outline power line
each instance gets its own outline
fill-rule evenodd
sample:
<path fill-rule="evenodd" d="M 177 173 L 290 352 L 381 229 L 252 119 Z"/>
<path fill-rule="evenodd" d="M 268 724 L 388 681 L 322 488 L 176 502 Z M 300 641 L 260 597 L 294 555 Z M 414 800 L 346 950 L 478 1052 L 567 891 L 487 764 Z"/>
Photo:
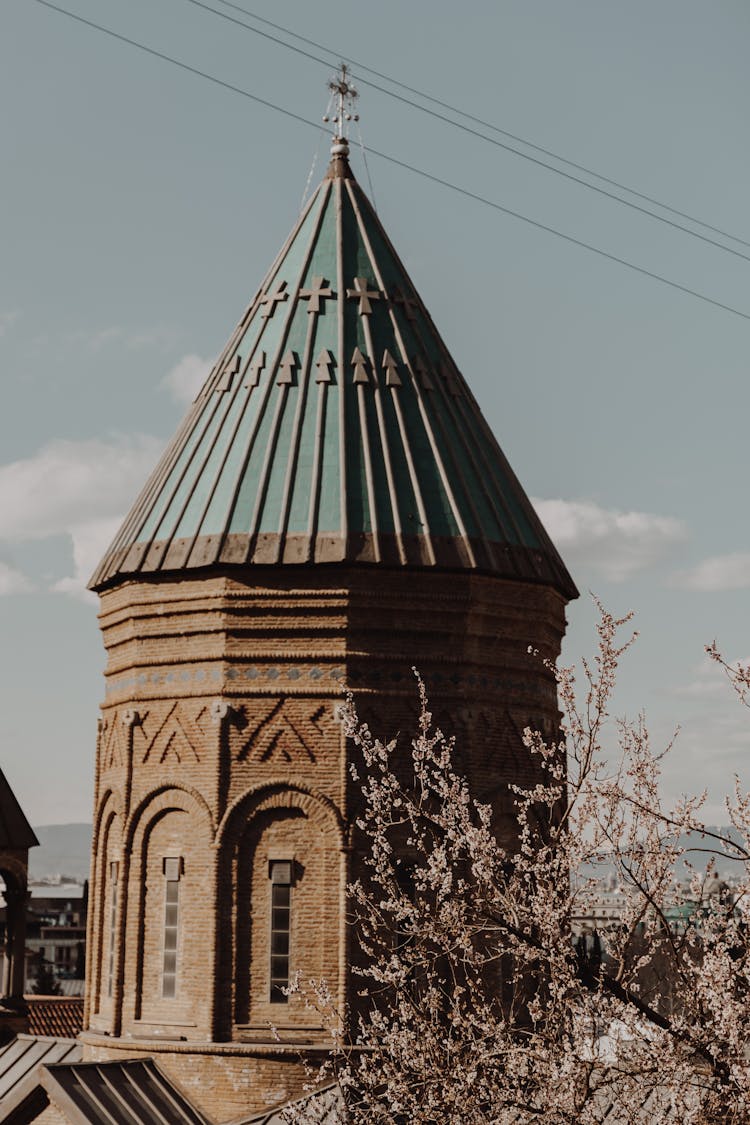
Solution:
<path fill-rule="evenodd" d="M 661 282 L 724 310 L 735 314 L 746 320 L 750 320 L 750 313 L 746 313 L 672 280 L 588 243 L 477 194 L 389 155 L 368 147 L 369 152 L 431 181 L 510 216 L 570 243 L 630 269 L 642 275 Z"/>
<path fill-rule="evenodd" d="M 750 314 L 636 264 L 559 230 L 390 155 L 368 147 L 370 153 L 394 165 L 475 201 L 613 262 L 750 322 Z M 321 128 L 320 124 L 310 120 L 184 62 L 57 5 L 50 0 L 34 0 L 39 4 L 114 39 L 239 95 L 319 132 Z"/>
<path fill-rule="evenodd" d="M 357 70 L 369 73 L 395 86 L 476 124 L 481 126 L 594 178 L 723 237 L 750 248 L 750 242 L 700 219 L 673 206 L 556 153 L 521 136 L 508 131 L 360 62 L 348 55 L 333 51 L 329 48 L 244 8 L 230 0 L 216 0 L 220 4 L 240 12 L 259 22 L 310 46 L 327 53 L 336 58 L 347 58 Z M 360 81 L 391 96 L 396 95 L 360 77 Z M 430 113 L 426 107 L 407 102 L 423 112 Z M 492 139 L 475 133 L 492 144 Z M 527 154 L 517 153 L 522 157 L 530 159 Z M 597 190 L 595 185 L 587 184 L 592 190 Z M 457 127 L 462 127 L 456 122 L 448 122 Z M 628 201 L 613 197 L 627 205 Z M 550 169 L 563 174 L 560 169 Z M 282 44 L 292 49 L 291 44 Z"/>
<path fill-rule="evenodd" d="M 410 99 L 369 80 L 359 77 L 359 82 L 459 130 L 463 133 L 471 135 L 576 184 L 701 241 L 744 260 L 750 262 L 750 255 L 726 245 L 706 235 L 702 234 L 630 200 L 625 199 L 613 192 L 598 186 L 497 139 L 490 137 L 476 129 L 460 124 L 444 114 L 420 105 Z M 241 28 L 327 67 L 331 65 L 329 61 L 284 41 L 237 18 L 214 8 L 203 0 L 185 0 L 189 3 Z M 232 3 L 232 7 L 253 18 L 253 14 Z M 229 0 L 218 0 L 225 4 Z"/>
<path fill-rule="evenodd" d="M 79 23 L 101 32 L 121 42 L 136 48 L 150 55 L 213 83 L 218 86 L 241 95 L 300 123 L 320 130 L 321 126 L 289 110 L 283 108 L 244 89 L 227 82 L 195 67 L 137 41 L 55 4 L 48 0 L 34 0 L 39 4 L 68 17 Z"/>

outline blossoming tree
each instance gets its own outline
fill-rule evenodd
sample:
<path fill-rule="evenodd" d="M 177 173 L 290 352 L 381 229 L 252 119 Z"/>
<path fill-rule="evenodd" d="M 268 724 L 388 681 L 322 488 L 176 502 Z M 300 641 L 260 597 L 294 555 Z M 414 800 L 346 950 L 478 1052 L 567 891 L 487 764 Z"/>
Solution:
<path fill-rule="evenodd" d="M 451 738 L 433 726 L 424 684 L 419 680 L 420 713 L 407 770 L 402 747 L 380 741 L 358 719 L 353 699 L 342 710 L 364 799 L 358 827 L 368 850 L 367 875 L 351 887 L 352 924 L 362 951 L 360 1012 L 338 1013 L 323 981 L 296 984 L 327 1019 L 332 1039 L 330 1057 L 314 1081 L 337 1081 L 336 1113 L 341 1123 L 491 1124 L 653 1121 L 747 1123 L 750 1119 L 750 1069 L 747 1014 L 750 967 L 746 930 L 750 884 L 750 797 L 738 789 L 727 803 L 732 838 L 712 832 L 701 821 L 702 797 L 685 797 L 667 809 L 659 793 L 661 758 L 652 748 L 644 720 L 613 720 L 609 714 L 618 664 L 635 637 L 618 640 L 630 618 L 616 619 L 600 609 L 596 660 L 583 664 L 580 693 L 571 668 L 555 669 L 562 717 L 559 740 L 549 743 L 531 729 L 525 732 L 526 747 L 540 761 L 540 783 L 530 790 L 516 789 L 517 843 L 504 850 L 492 832 L 492 809 L 476 801 L 454 767 Z M 617 925 L 592 941 L 573 941 L 573 920 L 590 912 L 605 868 L 622 889 Z M 699 864 L 692 852 L 697 832 L 702 850 L 735 862 L 737 871 L 731 895 L 716 889 L 715 858 Z M 290 1121 L 318 1121 L 323 1104 L 314 1099 L 287 1113 Z M 750 669 L 724 666 L 744 701 L 750 693 Z M 330 1098 L 323 1109 L 332 1121 Z"/>

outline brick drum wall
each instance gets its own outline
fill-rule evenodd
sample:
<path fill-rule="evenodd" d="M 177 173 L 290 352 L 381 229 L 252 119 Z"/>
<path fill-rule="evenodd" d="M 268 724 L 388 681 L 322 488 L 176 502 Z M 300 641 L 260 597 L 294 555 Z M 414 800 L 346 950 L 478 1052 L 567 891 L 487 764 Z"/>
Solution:
<path fill-rule="evenodd" d="M 412 665 L 417 665 L 428 686 L 436 722 L 457 737 L 459 763 L 479 796 L 493 801 L 500 833 L 513 832 L 507 784 L 534 775 L 519 735 L 529 722 L 552 734 L 558 721 L 554 679 L 528 648 L 555 659 L 564 627 L 564 600 L 546 587 L 475 576 L 358 569 L 254 568 L 252 585 L 227 576 L 124 582 L 102 596 L 100 620 L 107 654 L 106 689 L 98 738 L 89 944 L 86 1058 L 116 1057 L 119 1051 L 161 1052 L 158 1057 L 216 1118 L 225 1118 L 299 1092 L 305 1079 L 298 1052 L 320 1045 L 322 1029 L 300 1001 L 270 1003 L 270 862 L 291 860 L 291 970 L 328 979 L 341 1003 L 350 998 L 344 888 L 351 871 L 358 790 L 348 775 L 345 745 L 335 713 L 344 683 L 354 690 L 362 718 L 384 738 L 403 732 L 405 751 L 418 708 Z M 170 860 L 178 863 L 175 996 L 164 995 L 163 976 Z M 270 1023 L 283 1044 L 296 1045 L 290 1054 L 273 1045 Z"/>

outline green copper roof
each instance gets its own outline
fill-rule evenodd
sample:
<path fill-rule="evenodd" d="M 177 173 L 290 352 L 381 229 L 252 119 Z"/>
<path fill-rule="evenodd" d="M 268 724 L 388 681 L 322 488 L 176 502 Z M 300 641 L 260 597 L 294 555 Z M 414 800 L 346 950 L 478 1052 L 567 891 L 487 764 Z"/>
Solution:
<path fill-rule="evenodd" d="M 364 193 L 351 175 L 344 143 L 219 358 L 198 397 L 91 580 L 95 589 L 124 576 L 219 566 L 338 563 L 474 571 L 552 585 L 567 597 L 577 596 L 574 585 L 489 428 Z"/>

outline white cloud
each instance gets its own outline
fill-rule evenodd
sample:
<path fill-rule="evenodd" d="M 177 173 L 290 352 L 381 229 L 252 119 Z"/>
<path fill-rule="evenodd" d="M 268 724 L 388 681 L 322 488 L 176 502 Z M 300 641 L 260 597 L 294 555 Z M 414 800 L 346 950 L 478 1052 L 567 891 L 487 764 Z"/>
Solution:
<path fill-rule="evenodd" d="M 12 541 L 38 539 L 70 532 L 71 528 L 96 519 L 123 512 L 133 501 L 148 472 L 152 468 L 163 446 L 160 440 L 143 434 L 115 437 L 109 440 L 93 439 L 78 441 L 57 440 L 48 444 L 31 457 L 0 466 L 0 538 Z"/>
<path fill-rule="evenodd" d="M 675 578 L 676 584 L 685 588 L 709 592 L 750 588 L 750 552 L 736 552 L 724 555 L 709 557 L 690 570 L 679 573 Z"/>
<path fill-rule="evenodd" d="M 695 666 L 692 679 L 687 683 L 676 688 L 673 694 L 696 699 L 715 699 L 730 703 L 734 697 L 724 669 L 709 657 L 705 656 L 699 664 Z M 741 665 L 745 667 L 750 666 L 750 659 L 740 659 L 729 662 L 734 667 Z"/>
<path fill-rule="evenodd" d="M 22 593 L 27 593 L 33 590 L 33 584 L 27 576 L 17 569 L 4 562 L 0 561 L 0 596 L 4 596 Z"/>
<path fill-rule="evenodd" d="M 122 336 L 122 329 L 116 326 L 111 326 L 106 328 L 96 329 L 80 329 L 66 333 L 65 342 L 75 348 L 88 350 L 92 352 L 98 352 L 108 345 L 118 341 Z"/>
<path fill-rule="evenodd" d="M 131 349 L 154 349 L 162 351 L 167 351 L 176 348 L 183 334 L 179 328 L 166 324 L 161 324 L 141 332 L 128 334 L 125 339 L 126 346 Z"/>
<path fill-rule="evenodd" d="M 686 527 L 679 519 L 643 512 L 606 509 L 588 500 L 534 499 L 533 503 L 544 525 L 569 566 L 592 571 L 613 582 L 622 581 L 639 571 L 654 565 L 671 549 L 686 538 Z"/>
<path fill-rule="evenodd" d="M 162 384 L 172 395 L 177 402 L 184 405 L 192 403 L 207 377 L 211 367 L 211 361 L 200 357 L 195 354 L 188 354 L 183 357 L 162 380 Z"/>
<path fill-rule="evenodd" d="M 96 602 L 96 596 L 87 590 L 87 583 L 120 527 L 122 516 L 118 515 L 114 517 L 92 520 L 70 528 L 69 533 L 72 539 L 74 570 L 74 575 L 64 577 L 54 582 L 51 588 L 54 592 L 64 593 L 91 602 Z"/>
<path fill-rule="evenodd" d="M 16 310 L 8 311 L 9 312 L 0 313 L 0 337 L 4 336 L 7 331 L 16 321 L 21 314 Z"/>
<path fill-rule="evenodd" d="M 95 353 L 115 344 L 131 350 L 152 349 L 163 351 L 176 347 L 181 335 L 180 329 L 168 325 L 160 324 L 152 328 L 137 332 L 130 331 L 121 326 L 113 325 L 102 328 L 89 328 L 77 329 L 67 332 L 63 338 L 65 344 L 80 350 L 84 349 Z"/>
<path fill-rule="evenodd" d="M 65 535 L 72 541 L 74 573 L 54 581 L 51 587 L 55 591 L 80 594 L 94 568 L 161 452 L 163 442 L 148 435 L 116 436 L 110 440 L 56 441 L 45 446 L 33 456 L 0 467 L 0 541 L 21 542 Z"/>

